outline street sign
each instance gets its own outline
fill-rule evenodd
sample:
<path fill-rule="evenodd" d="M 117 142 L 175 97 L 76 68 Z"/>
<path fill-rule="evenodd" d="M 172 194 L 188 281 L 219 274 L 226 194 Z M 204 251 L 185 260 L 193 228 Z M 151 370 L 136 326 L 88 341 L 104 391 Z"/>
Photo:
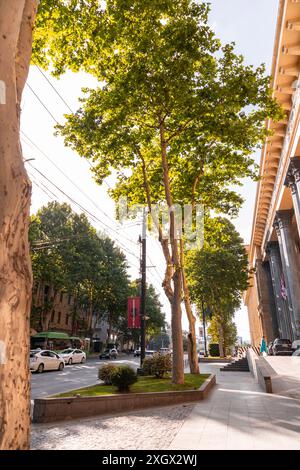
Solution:
<path fill-rule="evenodd" d="M 140 328 L 141 326 L 140 304 L 140 297 L 129 297 L 128 300 L 128 328 Z"/>

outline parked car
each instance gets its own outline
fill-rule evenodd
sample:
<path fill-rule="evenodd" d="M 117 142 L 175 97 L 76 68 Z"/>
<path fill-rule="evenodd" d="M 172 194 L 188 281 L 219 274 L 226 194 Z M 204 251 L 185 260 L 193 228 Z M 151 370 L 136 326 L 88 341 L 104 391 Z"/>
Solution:
<path fill-rule="evenodd" d="M 159 351 L 161 354 L 170 354 L 171 352 L 170 348 L 160 348 Z"/>
<path fill-rule="evenodd" d="M 273 345 L 273 341 L 269 342 L 269 343 L 267 347 L 267 351 L 268 355 L 273 355 L 273 349 L 272 351 Z"/>
<path fill-rule="evenodd" d="M 114 348 L 110 349 L 107 349 L 99 355 L 99 358 L 102 359 L 116 359 L 118 355 L 118 353 L 116 349 Z"/>
<path fill-rule="evenodd" d="M 47 350 L 31 350 L 30 353 L 30 370 L 34 372 L 42 373 L 43 371 L 52 370 L 57 370 L 62 371 L 64 368 L 64 361 L 58 354 L 53 351 Z"/>
<path fill-rule="evenodd" d="M 299 348 L 293 352 L 292 356 L 296 356 L 300 357 L 300 348 Z"/>
<path fill-rule="evenodd" d="M 272 350 L 272 355 L 276 356 L 279 355 L 292 355 L 293 351 L 292 348 L 292 344 L 290 340 L 288 339 L 282 339 L 276 338 L 273 343 Z"/>
<path fill-rule="evenodd" d="M 199 351 L 198 354 L 198 361 L 205 357 L 205 352 L 203 351 Z"/>
<path fill-rule="evenodd" d="M 153 350 L 145 350 L 145 356 L 152 356 L 158 351 Z M 141 355 L 141 350 L 139 349 L 134 351 L 134 357 L 140 357 Z"/>
<path fill-rule="evenodd" d="M 86 355 L 84 351 L 77 349 L 67 348 L 69 349 L 62 350 L 59 354 L 64 360 L 65 363 L 71 365 L 71 364 L 80 363 L 84 363 L 86 360 Z"/>
<path fill-rule="evenodd" d="M 145 350 L 145 355 L 148 356 L 152 356 L 156 353 L 158 352 L 155 350 Z"/>
<path fill-rule="evenodd" d="M 295 351 L 299 349 L 300 349 L 300 340 L 294 340 L 292 343 L 292 347 L 293 351 Z"/>

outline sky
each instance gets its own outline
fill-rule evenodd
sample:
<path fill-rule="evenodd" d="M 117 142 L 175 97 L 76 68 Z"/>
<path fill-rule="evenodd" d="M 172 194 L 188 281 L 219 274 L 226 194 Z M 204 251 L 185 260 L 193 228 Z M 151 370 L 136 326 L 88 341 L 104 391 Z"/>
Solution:
<path fill-rule="evenodd" d="M 78 212 L 87 211 L 90 222 L 99 230 L 113 238 L 127 256 L 132 278 L 139 277 L 139 261 L 140 249 L 138 238 L 141 228 L 139 224 L 130 222 L 121 227 L 114 219 L 114 204 L 107 194 L 107 190 L 114 184 L 113 177 L 108 178 L 103 186 L 99 187 L 94 181 L 87 161 L 81 158 L 69 148 L 65 147 L 62 137 L 54 136 L 54 124 L 63 122 L 63 115 L 77 109 L 82 87 L 92 87 L 96 85 L 96 80 L 85 74 L 68 72 L 57 81 L 47 72 L 42 73 L 32 65 L 23 96 L 22 109 L 21 134 L 24 158 L 27 162 L 26 166 L 33 183 L 33 191 L 31 212 L 35 213 L 39 208 L 54 199 L 68 203 Z M 235 50 L 244 56 L 247 64 L 260 65 L 263 61 L 270 72 L 277 15 L 278 0 L 211 0 L 210 25 L 223 43 L 235 41 L 236 45 Z M 170 321 L 170 308 L 160 284 L 164 273 L 164 261 L 158 241 L 148 237 L 147 281 L 152 283 L 160 295 L 160 299 L 168 321 Z M 238 218 L 232 220 L 247 245 L 250 241 L 256 184 L 246 179 L 239 190 L 245 201 Z M 247 311 L 244 305 L 235 317 L 239 336 L 246 340 L 250 339 Z M 183 328 L 188 330 L 188 323 L 183 314 Z M 256 152 L 255 159 L 259 162 L 260 152 Z"/>

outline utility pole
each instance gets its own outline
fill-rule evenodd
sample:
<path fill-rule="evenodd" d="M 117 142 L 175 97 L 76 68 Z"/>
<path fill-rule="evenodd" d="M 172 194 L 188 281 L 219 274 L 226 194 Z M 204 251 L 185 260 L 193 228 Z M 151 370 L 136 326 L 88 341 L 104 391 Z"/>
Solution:
<path fill-rule="evenodd" d="M 206 331 L 206 324 L 205 326 L 206 320 L 206 316 L 204 305 L 203 299 L 202 301 L 202 308 L 203 324 L 204 343 L 205 352 L 205 356 L 208 356 L 207 348 Z"/>
<path fill-rule="evenodd" d="M 143 213 L 142 232 L 141 243 L 142 247 L 141 260 L 141 347 L 140 366 L 142 369 L 142 365 L 145 358 L 145 345 L 146 323 L 146 222 L 147 218 L 146 211 L 144 208 Z"/>

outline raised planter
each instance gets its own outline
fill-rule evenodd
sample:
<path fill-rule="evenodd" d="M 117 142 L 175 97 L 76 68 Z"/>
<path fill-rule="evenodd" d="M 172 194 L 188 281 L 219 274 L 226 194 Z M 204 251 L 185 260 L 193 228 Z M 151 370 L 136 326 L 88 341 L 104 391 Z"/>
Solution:
<path fill-rule="evenodd" d="M 228 363 L 232 362 L 232 358 L 212 358 L 214 357 L 208 358 L 204 357 L 203 359 L 202 357 L 197 361 L 201 364 L 202 363 Z"/>
<path fill-rule="evenodd" d="M 83 397 L 43 398 L 34 400 L 33 422 L 38 423 L 52 422 L 80 418 L 123 412 L 152 407 L 172 405 L 188 402 L 194 402 L 206 398 L 211 389 L 216 383 L 216 378 L 213 373 L 205 381 L 198 390 L 193 390 L 162 392 L 132 393 L 99 396 L 95 397 Z"/>

